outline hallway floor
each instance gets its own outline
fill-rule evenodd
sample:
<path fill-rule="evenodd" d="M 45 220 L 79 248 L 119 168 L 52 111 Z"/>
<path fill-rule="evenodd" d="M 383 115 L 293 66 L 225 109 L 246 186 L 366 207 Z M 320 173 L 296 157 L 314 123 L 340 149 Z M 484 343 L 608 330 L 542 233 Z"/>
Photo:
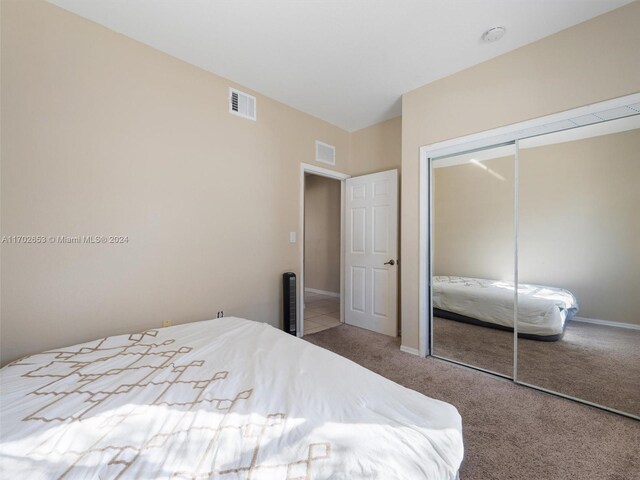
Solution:
<path fill-rule="evenodd" d="M 340 318 L 340 299 L 332 296 L 309 292 L 305 292 L 304 327 L 304 331 L 305 335 L 316 333 L 321 331 L 341 325 Z"/>

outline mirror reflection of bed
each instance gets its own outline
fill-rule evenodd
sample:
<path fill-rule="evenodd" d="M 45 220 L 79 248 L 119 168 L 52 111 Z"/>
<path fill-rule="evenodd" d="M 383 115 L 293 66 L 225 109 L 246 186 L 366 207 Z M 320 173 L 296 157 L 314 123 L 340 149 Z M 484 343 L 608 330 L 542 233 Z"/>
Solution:
<path fill-rule="evenodd" d="M 457 356 L 460 361 L 471 365 L 492 367 L 493 371 L 510 376 L 512 372 L 513 349 L 504 347 L 513 342 L 515 303 L 515 282 L 453 276 L 433 276 L 434 327 L 439 352 L 446 356 Z M 562 338 L 569 319 L 575 316 L 578 306 L 575 296 L 570 292 L 558 288 L 520 283 L 518 287 L 518 338 L 551 343 Z M 462 344 L 472 347 L 461 350 Z"/>
<path fill-rule="evenodd" d="M 517 273 L 517 381 L 633 415 L 640 416 L 640 213 L 640 115 L 520 140 L 517 161 L 513 145 L 433 161 L 432 173 L 433 257 L 432 297 L 433 301 L 433 351 L 436 355 L 510 377 L 514 375 L 513 327 L 516 314 L 515 277 Z"/>

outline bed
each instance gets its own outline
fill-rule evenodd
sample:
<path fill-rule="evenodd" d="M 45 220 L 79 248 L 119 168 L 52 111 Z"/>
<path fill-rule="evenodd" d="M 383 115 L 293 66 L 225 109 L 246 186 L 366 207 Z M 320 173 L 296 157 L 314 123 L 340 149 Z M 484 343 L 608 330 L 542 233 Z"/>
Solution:
<path fill-rule="evenodd" d="M 433 281 L 433 316 L 513 331 L 514 313 L 514 284 L 510 282 L 454 276 L 434 276 Z M 537 285 L 518 284 L 518 337 L 547 341 L 556 341 L 562 337 L 566 324 L 578 311 L 577 300 L 571 292 L 558 288 Z"/>
<path fill-rule="evenodd" d="M 461 419 L 455 407 L 398 385 L 342 357 L 262 323 L 231 317 L 112 337 L 23 358 L 1 369 L 1 405 L 0 478 L 202 479 L 401 479 L 455 479 L 463 457 Z"/>

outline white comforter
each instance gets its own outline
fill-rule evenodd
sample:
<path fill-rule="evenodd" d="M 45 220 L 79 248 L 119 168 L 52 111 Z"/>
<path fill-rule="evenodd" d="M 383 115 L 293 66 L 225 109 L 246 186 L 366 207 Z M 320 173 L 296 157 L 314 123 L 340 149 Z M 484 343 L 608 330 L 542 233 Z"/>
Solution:
<path fill-rule="evenodd" d="M 229 317 L 129 335 L 117 336 L 24 358 L 0 370 L 2 393 L 1 412 L 0 477 L 8 479 L 96 478 L 147 479 L 181 478 L 252 479 L 454 479 L 463 457 L 461 419 L 455 407 L 411 391 L 337 355 L 260 323 Z"/>
<path fill-rule="evenodd" d="M 514 284 L 510 282 L 452 276 L 435 276 L 433 280 L 433 307 L 491 323 L 513 328 L 514 318 Z M 518 332 L 542 336 L 562 334 L 566 319 L 577 312 L 578 307 L 576 299 L 572 293 L 563 289 L 534 285 L 518 284 Z"/>

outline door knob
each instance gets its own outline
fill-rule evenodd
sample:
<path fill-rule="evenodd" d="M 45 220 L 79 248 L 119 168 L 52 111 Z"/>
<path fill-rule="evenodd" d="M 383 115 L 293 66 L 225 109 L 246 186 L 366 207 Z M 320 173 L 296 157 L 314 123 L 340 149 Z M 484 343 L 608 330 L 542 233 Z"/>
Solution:
<path fill-rule="evenodd" d="M 393 259 L 389 260 L 390 261 L 384 263 L 384 265 L 391 265 L 391 266 L 395 265 L 395 261 Z"/>

